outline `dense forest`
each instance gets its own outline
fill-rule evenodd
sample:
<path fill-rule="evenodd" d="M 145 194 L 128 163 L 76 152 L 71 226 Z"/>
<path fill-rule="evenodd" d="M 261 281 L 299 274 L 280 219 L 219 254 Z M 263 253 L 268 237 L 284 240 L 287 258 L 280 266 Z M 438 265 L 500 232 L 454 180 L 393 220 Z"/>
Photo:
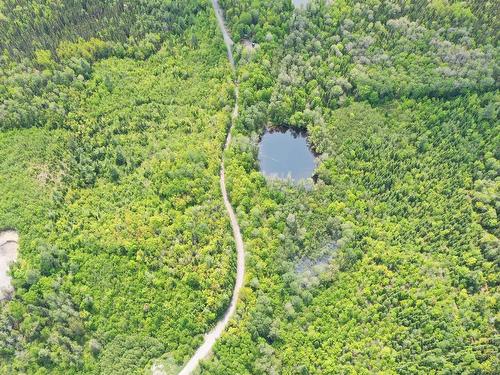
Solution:
<path fill-rule="evenodd" d="M 456 374 L 494 374 L 499 372 L 498 312 L 500 248 L 498 218 L 499 213 L 500 129 L 498 118 L 498 4 L 494 2 L 422 1 L 313 1 L 304 9 L 294 10 L 289 1 L 224 1 L 227 19 L 236 40 L 252 40 L 255 49 L 236 44 L 242 108 L 234 145 L 228 154 L 230 194 L 239 214 L 247 247 L 247 285 L 233 329 L 216 346 L 214 358 L 204 364 L 202 374 L 337 374 L 341 373 Z M 256 164 L 257 142 L 265 127 L 274 125 L 307 129 L 312 147 L 320 156 L 316 184 L 266 180 Z"/>
<path fill-rule="evenodd" d="M 16 229 L 20 235 L 20 257 L 11 270 L 15 292 L 0 304 L 0 374 L 144 374 L 160 358 L 169 375 L 177 373 L 228 306 L 235 278 L 236 256 L 229 220 L 224 210 L 219 183 L 220 162 L 224 157 L 229 195 L 240 223 L 246 249 L 246 276 L 235 319 L 200 368 L 200 374 L 499 374 L 500 160 L 498 2 L 474 0 L 313 0 L 296 9 L 291 0 L 219 0 L 234 43 L 238 77 L 233 77 L 210 1 L 198 0 L 152 0 L 60 1 L 0 0 L 0 229 Z M 264 178 L 257 160 L 258 140 L 270 125 L 305 130 L 318 159 L 315 178 L 299 182 Z M 239 108 L 230 149 L 222 152 L 235 98 L 233 78 L 239 85 Z"/>
<path fill-rule="evenodd" d="M 55 2 L 2 2 L 2 21 L 12 29 L 0 27 L 3 50 L 0 73 L 0 169 L 0 228 L 16 228 L 20 234 L 20 259 L 12 271 L 16 294 L 0 305 L 0 373 L 60 374 L 83 373 L 108 374 L 143 373 L 153 360 L 164 355 L 169 362 L 183 364 L 225 308 L 231 296 L 235 264 L 234 245 L 220 195 L 218 172 L 233 99 L 233 87 L 225 51 L 209 2 L 104 2 Z M 122 12 L 116 7 L 128 7 L 130 12 Z M 124 35 L 114 33 L 118 27 Z"/>

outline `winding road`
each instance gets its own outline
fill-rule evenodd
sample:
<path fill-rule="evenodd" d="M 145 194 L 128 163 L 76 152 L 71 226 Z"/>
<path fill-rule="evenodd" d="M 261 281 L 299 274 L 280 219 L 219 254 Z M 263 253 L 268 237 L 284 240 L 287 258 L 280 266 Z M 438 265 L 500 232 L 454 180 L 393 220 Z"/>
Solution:
<path fill-rule="evenodd" d="M 180 372 L 179 375 L 189 375 L 197 368 L 200 361 L 209 355 L 216 341 L 222 334 L 231 318 L 235 313 L 240 291 L 244 283 L 245 261 L 244 245 L 239 225 L 233 208 L 228 198 L 226 187 L 225 176 L 224 160 L 222 157 L 220 172 L 220 186 L 223 200 L 228 216 L 229 216 L 237 251 L 237 269 L 236 280 L 230 304 L 224 315 L 210 332 L 205 335 L 203 344 L 198 349 Z M 235 65 L 232 52 L 233 41 L 232 41 L 224 23 L 223 15 L 217 0 L 212 0 L 213 6 L 219 27 L 223 35 L 227 50 L 228 59 L 231 65 L 233 73 L 235 73 Z M 235 92 L 236 96 L 235 105 L 232 114 L 232 122 L 225 142 L 224 151 L 228 148 L 231 142 L 231 130 L 238 115 L 238 99 L 239 95 L 238 84 L 239 83 L 235 82 Z"/>

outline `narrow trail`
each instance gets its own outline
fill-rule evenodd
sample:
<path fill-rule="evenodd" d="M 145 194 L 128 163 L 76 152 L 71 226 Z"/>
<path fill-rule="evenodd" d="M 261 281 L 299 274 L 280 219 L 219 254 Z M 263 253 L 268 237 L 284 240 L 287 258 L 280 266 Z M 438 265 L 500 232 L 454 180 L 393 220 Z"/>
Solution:
<path fill-rule="evenodd" d="M 224 161 L 222 157 L 220 172 L 220 186 L 223 200 L 228 216 L 229 216 L 237 251 L 237 270 L 236 279 L 230 304 L 227 310 L 222 318 L 210 332 L 205 335 L 203 344 L 199 347 L 195 353 L 180 372 L 179 375 L 189 375 L 197 368 L 200 361 L 209 355 L 217 339 L 221 336 L 229 321 L 236 311 L 236 307 L 240 292 L 244 282 L 245 260 L 244 245 L 239 225 L 233 208 L 229 200 L 226 188 Z M 214 9 L 219 27 L 223 35 L 227 50 L 228 59 L 231 65 L 233 73 L 235 73 L 235 65 L 232 52 L 233 41 L 232 41 L 224 23 L 223 15 L 217 0 L 212 0 L 212 4 Z M 225 142 L 224 151 L 228 148 L 231 142 L 231 130 L 237 117 L 239 112 L 238 105 L 239 90 L 237 81 L 235 83 L 235 92 L 236 96 L 235 105 L 232 114 L 232 122 Z"/>

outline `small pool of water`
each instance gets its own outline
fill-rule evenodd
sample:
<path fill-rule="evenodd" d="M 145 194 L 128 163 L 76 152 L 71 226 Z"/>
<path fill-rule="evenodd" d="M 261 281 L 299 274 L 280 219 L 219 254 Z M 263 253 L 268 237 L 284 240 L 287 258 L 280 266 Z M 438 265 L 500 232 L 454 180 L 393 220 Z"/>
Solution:
<path fill-rule="evenodd" d="M 308 145 L 306 134 L 293 131 L 289 129 L 285 131 L 279 130 L 267 130 L 263 136 L 259 145 L 259 149 L 258 158 L 261 171 L 265 176 L 284 179 L 291 178 L 294 182 L 312 177 L 316 165 L 314 155 Z"/>

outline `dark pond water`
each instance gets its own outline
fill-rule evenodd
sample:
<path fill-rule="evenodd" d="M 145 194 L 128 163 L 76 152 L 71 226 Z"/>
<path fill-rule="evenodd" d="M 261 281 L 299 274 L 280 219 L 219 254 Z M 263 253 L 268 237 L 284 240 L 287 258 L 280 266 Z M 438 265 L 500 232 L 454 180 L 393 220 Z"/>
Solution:
<path fill-rule="evenodd" d="M 289 177 L 293 180 L 296 181 L 312 177 L 315 166 L 315 158 L 307 143 L 307 139 L 305 133 L 298 133 L 291 130 L 283 131 L 268 131 L 263 136 L 259 145 L 259 150 L 258 157 L 261 170 L 265 176 L 285 179 Z"/>

